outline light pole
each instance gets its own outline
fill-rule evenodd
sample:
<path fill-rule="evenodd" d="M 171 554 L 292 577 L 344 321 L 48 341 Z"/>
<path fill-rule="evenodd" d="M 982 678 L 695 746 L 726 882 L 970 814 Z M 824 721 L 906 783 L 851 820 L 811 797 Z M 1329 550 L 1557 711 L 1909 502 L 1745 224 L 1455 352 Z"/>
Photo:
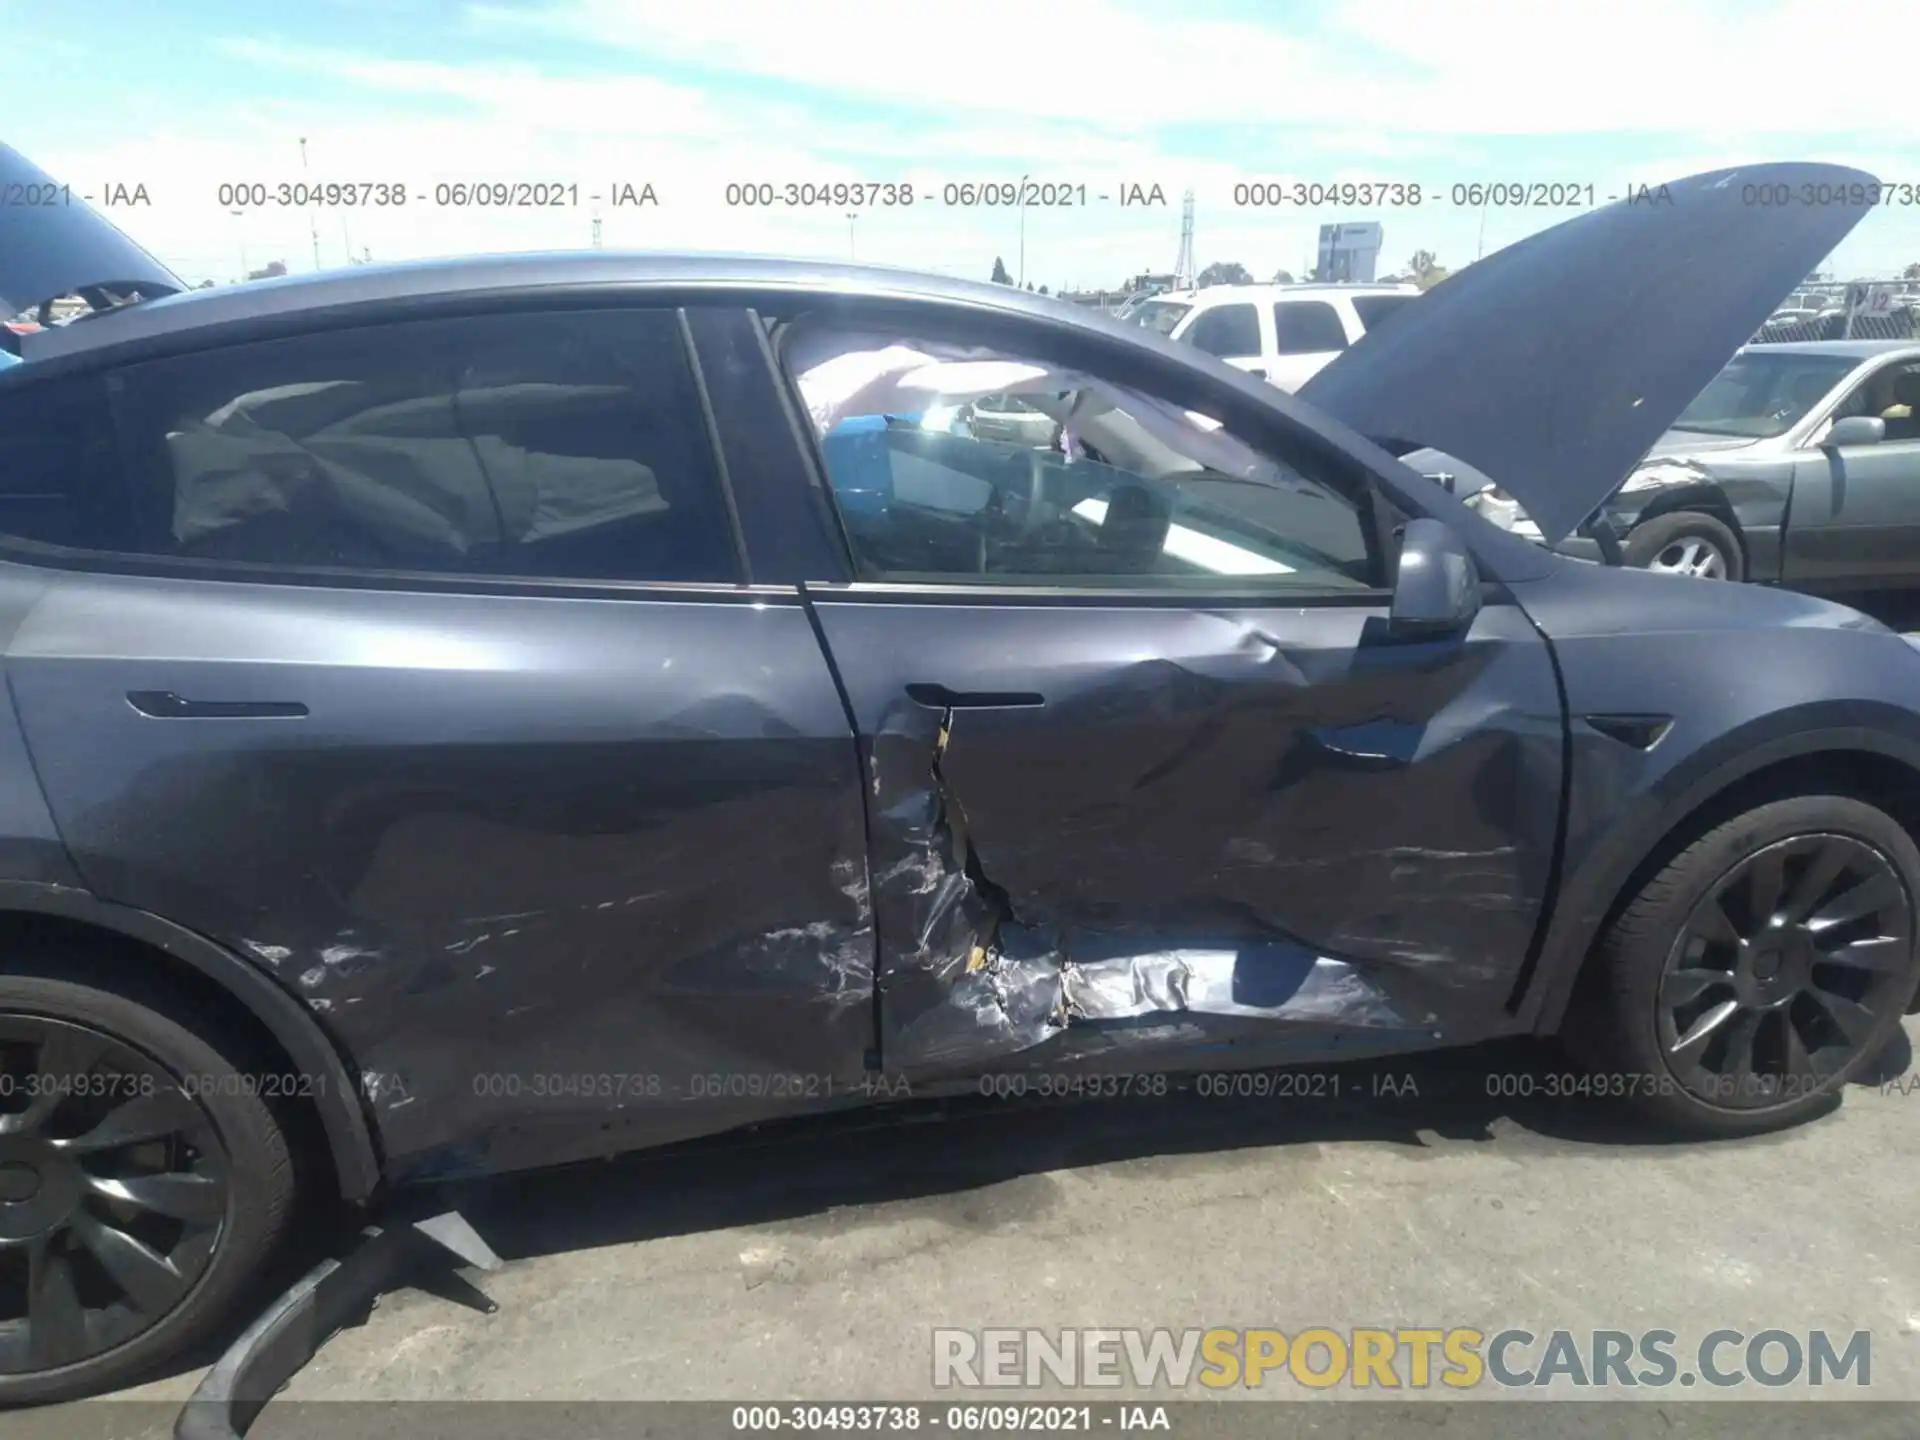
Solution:
<path fill-rule="evenodd" d="M 244 212 L 240 209 L 234 207 L 230 212 L 236 221 L 236 237 L 238 244 L 241 261 L 241 267 L 239 279 L 243 284 L 249 277 L 249 266 L 247 258 L 243 232 L 240 224 Z"/>
<path fill-rule="evenodd" d="M 847 212 L 846 217 L 849 222 L 849 256 L 850 262 L 856 259 L 855 223 L 858 217 L 856 212 Z"/>
<path fill-rule="evenodd" d="M 1484 251 L 1484 237 L 1488 208 L 1487 202 L 1483 203 L 1480 215 L 1479 234 L 1476 252 L 1476 260 L 1483 257 Z"/>
<path fill-rule="evenodd" d="M 310 221 L 310 233 L 315 271 L 321 268 L 318 234 L 317 217 L 310 203 L 308 209 Z M 307 142 L 305 137 L 300 137 L 299 142 L 303 176 L 303 181 L 308 173 Z"/>
<path fill-rule="evenodd" d="M 1024 288 L 1024 223 L 1026 206 L 1022 203 L 1019 207 L 1018 275 L 1016 282 L 1017 288 Z"/>

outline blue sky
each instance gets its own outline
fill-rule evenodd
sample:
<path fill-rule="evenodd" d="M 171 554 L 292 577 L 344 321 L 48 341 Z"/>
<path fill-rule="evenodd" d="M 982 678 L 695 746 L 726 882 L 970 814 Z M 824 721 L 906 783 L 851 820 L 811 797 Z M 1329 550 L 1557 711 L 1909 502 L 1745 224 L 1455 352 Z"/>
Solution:
<path fill-rule="evenodd" d="M 1452 205 L 1455 181 L 1562 182 L 1608 194 L 1704 169 L 1771 158 L 1854 163 L 1890 181 L 1920 182 L 1920 130 L 1897 66 L 1819 63 L 1869 37 L 1910 33 L 1910 7 L 1856 0 L 1836 35 L 1832 6 L 1735 0 L 1622 0 L 1604 5 L 1325 0 L 1318 4 L 992 0 L 940 5 L 909 0 L 308 0 L 288 8 L 203 0 L 159 12 L 153 4 L 0 0 L 0 29 L 15 60 L 0 136 L 79 189 L 142 182 L 153 203 L 113 218 L 189 278 L 231 279 L 244 263 L 313 267 L 309 213 L 267 209 L 234 215 L 218 201 L 220 182 L 299 180 L 303 135 L 314 180 L 397 180 L 427 196 L 441 180 L 577 182 L 579 206 L 511 212 L 408 207 L 314 216 L 323 265 L 367 249 L 377 259 L 589 244 L 593 207 L 584 197 L 621 181 L 654 184 L 658 208 L 600 210 L 606 247 L 712 248 L 857 258 L 985 277 L 996 255 L 1021 266 L 1021 218 L 1016 211 L 940 207 L 746 211 L 724 203 L 728 181 L 911 181 L 925 194 L 952 180 L 1037 178 L 1107 191 L 1128 182 L 1163 188 L 1165 209 L 1064 208 L 1024 216 L 1024 276 L 1037 284 L 1094 286 L 1174 263 L 1181 191 L 1195 191 L 1197 262 L 1240 261 L 1260 278 L 1306 264 L 1321 222 L 1378 219 L 1390 267 L 1424 248 L 1457 265 L 1572 212 Z M 1234 185 L 1253 179 L 1419 181 L 1429 196 L 1419 208 L 1250 210 L 1233 205 Z M 1872 214 L 1834 259 L 1844 273 L 1885 273 L 1920 259 L 1920 204 Z"/>

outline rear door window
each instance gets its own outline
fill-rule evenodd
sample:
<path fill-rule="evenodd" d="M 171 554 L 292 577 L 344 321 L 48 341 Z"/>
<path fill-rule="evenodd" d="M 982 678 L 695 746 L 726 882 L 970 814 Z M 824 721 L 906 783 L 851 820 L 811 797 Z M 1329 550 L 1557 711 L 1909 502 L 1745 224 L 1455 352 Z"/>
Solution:
<path fill-rule="evenodd" d="M 584 579 L 733 581 L 738 568 L 701 405 L 676 320 L 670 312 L 596 312 L 407 323 L 309 335 L 213 350 L 133 367 L 112 376 L 140 526 L 139 549 L 157 555 L 262 565 Z"/>
<path fill-rule="evenodd" d="M 1345 349 L 1347 344 L 1345 329 L 1335 308 L 1327 302 L 1314 300 L 1280 301 L 1273 306 L 1277 353 L 1284 355 L 1320 353 Z"/>

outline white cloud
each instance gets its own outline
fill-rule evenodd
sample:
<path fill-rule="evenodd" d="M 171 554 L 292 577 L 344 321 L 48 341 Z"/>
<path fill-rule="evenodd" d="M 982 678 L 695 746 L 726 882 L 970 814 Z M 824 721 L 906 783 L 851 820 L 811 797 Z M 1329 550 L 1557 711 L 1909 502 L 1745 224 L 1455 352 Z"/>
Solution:
<path fill-rule="evenodd" d="M 1906 88 L 1898 83 L 1829 83 L 1808 50 L 1833 32 L 1831 7 L 1800 0 L 1764 5 L 1748 0 L 1619 0 L 1604 6 L 1553 5 L 1531 0 L 1458 0 L 1442 9 L 1412 0 L 1350 0 L 1330 10 L 1320 38 L 1304 38 L 1267 25 L 1199 18 L 1181 8 L 1100 0 L 973 0 L 963 8 L 922 0 L 838 0 L 829 14 L 814 7 L 746 0 L 550 0 L 541 8 L 472 7 L 474 21 L 497 30 L 541 29 L 665 61 L 801 84 L 848 96 L 958 112 L 1057 119 L 1126 132 L 1169 123 L 1325 125 L 1334 116 L 1374 131 L 1506 135 L 1609 131 L 1668 132 L 1729 123 L 1753 135 L 1828 134 L 1885 128 L 1891 136 L 1912 133 Z M 1909 26 L 1907 0 L 1859 0 L 1845 12 L 1849 36 L 1898 36 Z M 1807 77 L 1810 99 L 1772 89 L 1782 71 Z"/>
<path fill-rule="evenodd" d="M 308 136 L 313 179 L 399 179 L 429 196 L 439 180 L 547 180 L 579 185 L 580 204 L 549 210 L 454 209 L 422 204 L 317 217 L 323 262 L 368 248 L 377 259 L 588 244 L 594 207 L 586 197 L 622 181 L 655 185 L 659 209 L 599 209 L 607 248 L 731 249 L 859 259 L 979 275 L 997 254 L 1018 269 L 1021 217 L 1008 209 L 869 208 L 850 225 L 842 208 L 758 211 L 725 204 L 727 181 L 911 181 L 924 197 L 948 180 L 1033 178 L 1085 184 L 1094 195 L 1124 182 L 1162 186 L 1166 208 L 1037 210 L 1025 216 L 1026 275 L 1037 282 L 1100 285 L 1174 261 L 1181 190 L 1198 194 L 1198 261 L 1238 260 L 1259 276 L 1303 267 L 1324 220 L 1381 219 L 1390 262 L 1426 247 L 1457 263 L 1481 244 L 1481 216 L 1432 201 L 1417 210 L 1236 209 L 1232 189 L 1245 178 L 1420 180 L 1432 188 L 1483 175 L 1595 181 L 1599 191 L 1810 149 L 1896 179 L 1917 174 L 1909 124 L 1865 126 L 1881 153 L 1841 153 L 1855 140 L 1791 141 L 1777 130 L 1829 124 L 1839 90 L 1822 86 L 1820 105 L 1773 103 L 1755 77 L 1777 75 L 1784 19 L 1756 12 L 1743 26 L 1708 26 L 1712 10 L 1681 0 L 1652 11 L 1640 0 L 1595 13 L 1488 2 L 1435 14 L 1392 0 L 1337 11 L 1313 42 L 1247 26 L 1120 9 L 1112 0 L 1074 0 L 1015 13 L 1008 0 L 939 13 L 921 0 L 852 0 L 827 24 L 808 8 L 727 1 L 557 0 L 544 11 L 476 11 L 481 26 L 538 25 L 613 46 L 613 66 L 582 75 L 530 62 L 463 62 L 236 38 L 223 47 L 251 79 L 228 95 L 196 96 L 147 132 L 103 149 L 74 145 L 53 117 L 23 116 L 13 139 L 62 176 L 145 181 L 155 205 L 113 217 L 190 278 L 232 276 L 242 260 L 311 266 L 312 240 L 305 212 L 265 209 L 234 218 L 217 199 L 221 182 L 300 180 L 298 136 Z M 1486 157 L 1552 154 L 1551 131 L 1566 131 L 1567 154 L 1656 154 L 1661 140 L 1580 132 L 1630 115 L 1635 124 L 1671 129 L 1667 158 L 1599 176 L 1585 159 L 1560 176 L 1517 175 Z M 1850 244 L 1865 270 L 1920 257 L 1920 211 L 1885 209 Z M 1495 210 L 1485 217 L 1484 244 L 1495 249 L 1567 213 Z M 323 103 L 275 98 L 279 74 L 330 81 Z M 1896 85 L 1857 85 L 1859 114 L 1905 104 Z M 879 124 L 857 106 L 860 99 L 911 104 Z M 1222 121 L 1213 149 L 1196 156 L 1206 121 Z M 704 84 L 686 64 L 715 67 Z"/>

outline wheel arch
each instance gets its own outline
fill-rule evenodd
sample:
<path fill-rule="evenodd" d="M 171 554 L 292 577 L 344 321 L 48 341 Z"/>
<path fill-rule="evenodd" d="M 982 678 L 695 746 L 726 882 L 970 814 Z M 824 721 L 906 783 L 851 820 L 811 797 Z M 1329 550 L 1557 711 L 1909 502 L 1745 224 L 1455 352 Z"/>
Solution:
<path fill-rule="evenodd" d="M 355 1203 L 368 1199 L 380 1185 L 381 1167 L 373 1133 L 359 1101 L 360 1089 L 342 1056 L 314 1018 L 294 999 L 254 966 L 209 939 L 148 912 L 107 902 L 75 888 L 17 881 L 0 881 L 0 920 L 54 919 L 143 948 L 179 973 L 183 970 L 218 990 L 279 1048 L 295 1071 L 318 1081 L 310 1098 L 342 1198 Z"/>
<path fill-rule="evenodd" d="M 1578 981 L 1608 925 L 1642 884 L 1697 834 L 1768 799 L 1825 788 L 1862 799 L 1883 809 L 1920 844 L 1920 731 L 1909 735 L 1897 729 L 1852 726 L 1802 730 L 1739 749 L 1732 757 L 1683 779 L 1643 815 L 1601 843 L 1580 876 L 1571 878 L 1549 923 L 1536 971 L 1516 998 L 1516 1017 L 1538 1035 L 1556 1031 L 1563 1022 Z"/>
<path fill-rule="evenodd" d="M 1671 515 L 1691 512 L 1705 514 L 1727 526 L 1741 549 L 1742 574 L 1750 573 L 1752 566 L 1752 546 L 1732 504 L 1719 486 L 1708 481 L 1677 486 L 1657 492 L 1636 517 L 1627 537 L 1649 522 Z"/>

